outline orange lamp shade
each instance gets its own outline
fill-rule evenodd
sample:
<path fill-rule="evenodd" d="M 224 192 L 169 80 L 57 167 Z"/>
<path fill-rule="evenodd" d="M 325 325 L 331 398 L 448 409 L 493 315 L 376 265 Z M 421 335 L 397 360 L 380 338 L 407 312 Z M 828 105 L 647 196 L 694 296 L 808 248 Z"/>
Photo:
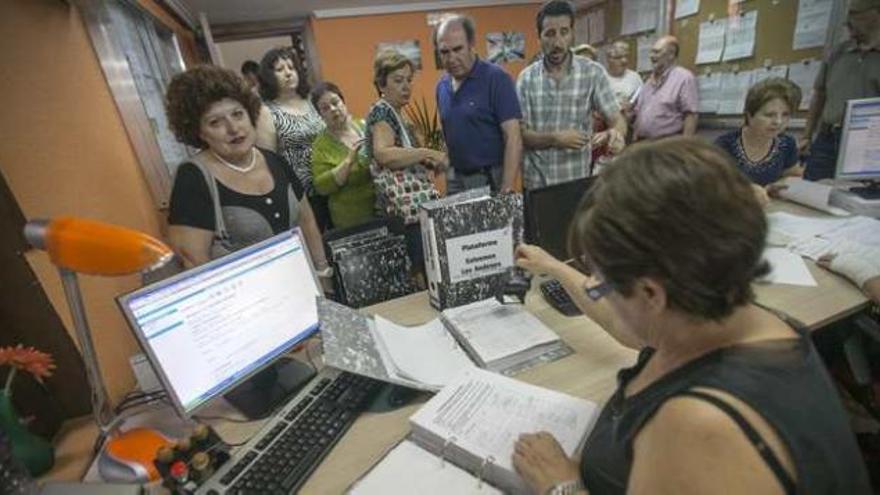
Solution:
<path fill-rule="evenodd" d="M 113 276 L 130 274 L 158 267 L 165 263 L 173 257 L 173 251 L 162 242 L 148 235 L 131 229 L 86 219 L 71 217 L 57 217 L 44 224 L 35 224 L 28 237 L 32 238 L 35 233 L 41 242 L 32 242 L 36 246 L 45 249 L 55 265 L 76 272 L 94 275 Z"/>

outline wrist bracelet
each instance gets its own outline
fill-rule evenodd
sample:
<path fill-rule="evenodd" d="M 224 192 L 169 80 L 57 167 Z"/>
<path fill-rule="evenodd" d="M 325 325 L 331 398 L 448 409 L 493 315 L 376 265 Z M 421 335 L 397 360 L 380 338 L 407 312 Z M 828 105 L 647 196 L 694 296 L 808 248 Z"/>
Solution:
<path fill-rule="evenodd" d="M 545 495 L 574 495 L 585 488 L 581 479 L 575 479 L 573 480 L 564 481 L 554 485 L 549 489 L 547 491 Z"/>

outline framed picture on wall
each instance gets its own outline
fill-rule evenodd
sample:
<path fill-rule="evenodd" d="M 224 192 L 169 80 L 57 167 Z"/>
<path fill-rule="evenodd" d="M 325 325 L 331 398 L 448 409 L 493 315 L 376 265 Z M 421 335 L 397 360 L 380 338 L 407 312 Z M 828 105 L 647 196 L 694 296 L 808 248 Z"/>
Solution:
<path fill-rule="evenodd" d="M 489 62 L 500 64 L 523 60 L 525 53 L 525 37 L 523 32 L 494 32 L 486 34 L 487 48 L 487 58 Z"/>
<path fill-rule="evenodd" d="M 416 70 L 420 70 L 422 67 L 422 60 L 419 42 L 418 40 L 406 40 L 402 41 L 397 41 L 381 42 L 377 44 L 376 51 L 376 55 L 387 50 L 395 50 L 411 60 Z"/>

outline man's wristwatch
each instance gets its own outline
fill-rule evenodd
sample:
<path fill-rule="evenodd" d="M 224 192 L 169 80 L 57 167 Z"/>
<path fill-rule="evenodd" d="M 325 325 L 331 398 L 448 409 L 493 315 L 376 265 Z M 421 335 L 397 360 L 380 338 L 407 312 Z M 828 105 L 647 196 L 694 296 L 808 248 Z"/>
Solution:
<path fill-rule="evenodd" d="M 548 489 L 545 495 L 574 495 L 581 491 L 585 488 L 581 479 L 576 479 L 574 480 L 570 480 L 558 483 Z"/>

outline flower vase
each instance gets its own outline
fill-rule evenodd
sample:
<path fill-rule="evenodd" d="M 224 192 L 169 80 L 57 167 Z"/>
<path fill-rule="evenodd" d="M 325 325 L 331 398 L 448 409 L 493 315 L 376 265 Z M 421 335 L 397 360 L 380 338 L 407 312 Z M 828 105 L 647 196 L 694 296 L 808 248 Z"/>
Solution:
<path fill-rule="evenodd" d="M 9 396 L 0 389 L 0 426 L 4 431 L 12 447 L 12 455 L 26 467 L 32 476 L 36 477 L 48 471 L 54 465 L 54 449 L 48 441 L 30 432 L 20 421 Z"/>

